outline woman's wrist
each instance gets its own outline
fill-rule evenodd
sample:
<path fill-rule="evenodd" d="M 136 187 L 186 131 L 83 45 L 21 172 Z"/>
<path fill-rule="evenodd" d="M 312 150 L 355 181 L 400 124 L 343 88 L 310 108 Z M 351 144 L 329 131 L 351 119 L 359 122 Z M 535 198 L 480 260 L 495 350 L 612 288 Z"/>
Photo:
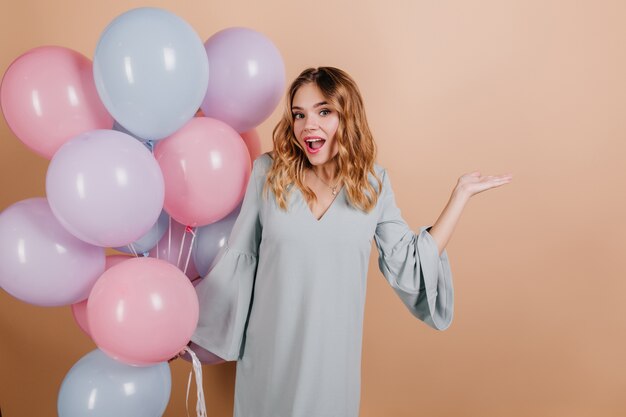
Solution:
<path fill-rule="evenodd" d="M 453 190 L 451 194 L 450 201 L 460 203 L 464 205 L 468 202 L 471 196 L 471 195 L 464 186 L 457 185 Z"/>

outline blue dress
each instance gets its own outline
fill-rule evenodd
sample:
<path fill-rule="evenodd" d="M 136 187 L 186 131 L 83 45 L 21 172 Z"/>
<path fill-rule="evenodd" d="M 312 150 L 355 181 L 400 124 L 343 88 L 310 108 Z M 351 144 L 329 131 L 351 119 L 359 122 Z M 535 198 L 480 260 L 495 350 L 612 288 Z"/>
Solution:
<path fill-rule="evenodd" d="M 437 244 L 424 226 L 416 235 L 402 219 L 385 170 L 376 165 L 375 170 L 384 185 L 376 207 L 368 213 L 351 207 L 342 189 L 319 221 L 314 217 L 299 189 L 293 186 L 287 212 L 279 208 L 272 193 L 266 197 L 263 188 L 272 159 L 266 153 L 255 161 L 240 213 L 227 244 L 217 258 L 212 269 L 197 287 L 200 304 L 200 320 L 192 341 L 227 360 L 237 360 L 234 415 L 238 417 L 357 417 L 359 413 L 362 334 L 368 264 L 373 238 L 378 249 L 380 270 L 412 314 L 434 328 L 442 330 L 450 325 L 453 314 L 453 289 L 449 263 L 445 250 L 439 257 Z"/>

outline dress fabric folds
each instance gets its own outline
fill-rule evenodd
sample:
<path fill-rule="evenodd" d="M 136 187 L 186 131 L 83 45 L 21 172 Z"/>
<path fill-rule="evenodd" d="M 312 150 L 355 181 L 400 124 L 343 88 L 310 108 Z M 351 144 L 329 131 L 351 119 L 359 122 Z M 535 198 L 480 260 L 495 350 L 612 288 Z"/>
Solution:
<path fill-rule="evenodd" d="M 255 161 L 240 213 L 227 244 L 216 259 L 210 271 L 197 287 L 200 304 L 200 320 L 192 341 L 226 360 L 237 360 L 234 417 L 357 417 L 359 413 L 362 333 L 368 263 L 373 239 L 379 252 L 379 267 L 385 278 L 412 314 L 433 328 L 443 330 L 450 325 L 453 315 L 453 287 L 449 262 L 445 249 L 440 256 L 436 243 L 425 226 L 416 234 L 408 227 L 396 205 L 390 182 L 385 170 L 375 165 L 375 172 L 382 182 L 382 191 L 376 207 L 368 213 L 351 207 L 342 188 L 324 215 L 318 220 L 313 216 L 299 188 L 292 186 L 287 211 L 280 209 L 272 193 L 264 193 L 266 174 L 272 162 L 270 154 L 264 154 Z"/>

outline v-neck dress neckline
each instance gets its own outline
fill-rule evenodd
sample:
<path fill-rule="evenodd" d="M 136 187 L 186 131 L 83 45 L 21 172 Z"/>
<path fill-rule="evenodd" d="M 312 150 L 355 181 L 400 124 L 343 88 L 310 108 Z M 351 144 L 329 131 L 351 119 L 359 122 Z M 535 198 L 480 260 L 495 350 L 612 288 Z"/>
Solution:
<path fill-rule="evenodd" d="M 299 187 L 295 186 L 298 192 L 300 200 L 304 207 L 308 212 L 311 218 L 317 223 L 321 223 L 330 213 L 333 209 L 333 207 L 342 196 L 343 191 L 345 186 L 342 186 L 337 192 L 329 206 L 326 209 L 318 219 L 316 217 L 308 203 L 302 191 Z"/>

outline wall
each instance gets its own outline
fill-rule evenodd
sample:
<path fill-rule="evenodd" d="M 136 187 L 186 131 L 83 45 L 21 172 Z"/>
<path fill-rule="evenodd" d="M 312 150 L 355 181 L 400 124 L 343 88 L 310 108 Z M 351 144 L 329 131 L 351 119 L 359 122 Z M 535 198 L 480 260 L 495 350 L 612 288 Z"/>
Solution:
<path fill-rule="evenodd" d="M 379 149 L 379 162 L 388 168 L 403 215 L 415 228 L 435 221 L 459 175 L 477 169 L 485 173 L 514 173 L 513 184 L 473 197 L 448 247 L 457 291 L 455 322 L 447 332 L 435 332 L 413 319 L 378 273 L 374 256 L 371 261 L 363 354 L 362 416 L 597 416 L 623 416 L 626 412 L 623 388 L 626 384 L 626 313 L 623 250 L 626 172 L 621 167 L 626 149 L 626 48 L 626 4 L 622 1 L 510 0 L 444 1 L 279 1 L 120 1 L 82 2 L 78 0 L 3 2 L 0 7 L 0 71 L 4 72 L 13 59 L 29 49 L 46 44 L 64 45 L 92 57 L 100 33 L 117 14 L 141 5 L 164 7 L 188 21 L 203 39 L 228 26 L 246 26 L 262 32 L 273 40 L 284 56 L 289 80 L 307 66 L 332 65 L 346 69 L 359 82 Z M 55 416 L 58 387 L 69 368 L 95 345 L 75 326 L 69 308 L 43 308 L 25 304 L 0 291 L 0 405 L 5 416 Z M 0 122 L 0 209 L 31 196 L 43 196 L 47 162 L 26 149 L 13 135 L 4 121 Z M 208 408 L 211 416 L 231 416 L 234 375 L 233 363 L 204 368 Z M 183 415 L 188 363 L 172 362 L 173 390 L 166 416 Z M 264 150 L 271 149 L 271 133 L 278 111 L 260 127 Z"/>

